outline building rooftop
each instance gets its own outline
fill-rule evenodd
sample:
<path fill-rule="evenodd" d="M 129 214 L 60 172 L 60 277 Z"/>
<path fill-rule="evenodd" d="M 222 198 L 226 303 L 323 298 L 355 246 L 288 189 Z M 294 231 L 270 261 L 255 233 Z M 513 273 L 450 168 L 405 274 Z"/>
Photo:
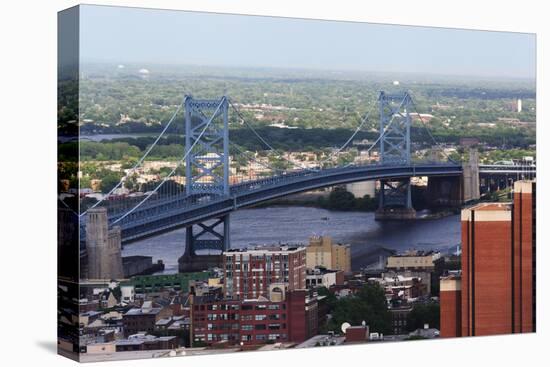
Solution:
<path fill-rule="evenodd" d="M 162 309 L 159 307 L 154 307 L 150 308 L 133 308 L 127 311 L 124 315 L 124 316 L 128 316 L 145 315 L 150 314 L 155 315 L 159 313 Z"/>
<path fill-rule="evenodd" d="M 516 192 L 527 193 L 532 193 L 533 189 L 533 186 L 536 185 L 536 180 L 522 180 L 514 182 L 514 187 L 513 189 L 516 194 Z"/>
<path fill-rule="evenodd" d="M 461 221 L 472 221 L 472 212 L 474 212 L 474 220 L 479 221 L 486 221 L 490 222 L 501 221 L 510 221 L 511 219 L 512 203 L 480 203 L 468 208 L 463 209 L 461 213 Z"/>
<path fill-rule="evenodd" d="M 236 253 L 259 254 L 263 254 L 267 252 L 289 252 L 287 253 L 305 250 L 305 246 L 296 244 L 292 245 L 278 245 L 262 246 L 258 246 L 251 248 L 231 249 L 224 252 L 224 255 L 230 255 Z"/>
<path fill-rule="evenodd" d="M 403 253 L 389 256 L 390 257 L 415 257 L 432 256 L 440 253 L 439 252 L 439 251 L 430 250 L 426 251 L 422 250 L 410 250 Z"/>

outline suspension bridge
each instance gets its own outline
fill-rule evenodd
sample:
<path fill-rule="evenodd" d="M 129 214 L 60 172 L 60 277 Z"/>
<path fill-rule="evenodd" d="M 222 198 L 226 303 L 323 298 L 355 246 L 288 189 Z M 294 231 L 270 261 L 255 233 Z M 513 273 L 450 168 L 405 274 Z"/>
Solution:
<path fill-rule="evenodd" d="M 377 100 L 379 136 L 363 154 L 371 155 L 374 147 L 378 147 L 377 161 L 355 162 L 338 166 L 334 163 L 341 152 L 348 147 L 355 137 L 367 124 L 370 113 L 366 113 L 355 130 L 343 145 L 313 165 L 305 165 L 278 152 L 245 118 L 234 102 L 226 96 L 212 100 L 196 99 L 188 94 L 156 139 L 145 151 L 143 155 L 112 190 L 80 214 L 81 242 L 85 239 L 87 213 L 98 207 L 107 207 L 109 227 L 120 226 L 122 243 L 127 243 L 181 228 L 186 227 L 185 252 L 180 261 L 180 266 L 198 262 L 200 252 L 219 253 L 230 248 L 230 212 L 291 194 L 342 184 L 373 180 L 380 181 L 378 219 L 411 219 L 416 215 L 412 205 L 410 178 L 415 177 L 429 177 L 428 191 L 436 201 L 458 205 L 479 198 L 480 180 L 496 180 L 501 185 L 508 185 L 509 181 L 535 175 L 535 166 L 479 165 L 475 154 L 471 155 L 469 161 L 463 163 L 455 162 L 448 157 L 442 161 L 414 160 L 411 156 L 411 111 L 415 111 L 431 140 L 432 146 L 444 152 L 429 130 L 418 111 L 409 93 L 389 94 L 381 92 Z M 181 159 L 173 165 L 172 169 L 148 191 L 137 197 L 113 200 L 114 193 L 124 187 L 125 183 L 138 172 L 183 108 L 185 118 L 185 148 Z M 248 128 L 275 160 L 282 164 L 276 165 L 230 142 L 229 115 L 234 112 L 236 119 Z M 235 164 L 237 156 L 254 165 L 263 174 L 243 174 Z"/>

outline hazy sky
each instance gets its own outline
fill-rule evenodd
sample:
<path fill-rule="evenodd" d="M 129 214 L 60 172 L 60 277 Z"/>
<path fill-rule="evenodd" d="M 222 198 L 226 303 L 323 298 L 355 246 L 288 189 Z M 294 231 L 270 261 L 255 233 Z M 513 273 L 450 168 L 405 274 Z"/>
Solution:
<path fill-rule="evenodd" d="M 247 66 L 344 70 L 436 73 L 436 74 L 535 78 L 536 42 L 534 34 L 478 31 L 342 22 L 215 14 L 94 6 L 82 6 L 80 22 L 81 28 L 81 60 L 85 62 L 104 61 L 122 63 L 202 64 L 226 66 Z"/>

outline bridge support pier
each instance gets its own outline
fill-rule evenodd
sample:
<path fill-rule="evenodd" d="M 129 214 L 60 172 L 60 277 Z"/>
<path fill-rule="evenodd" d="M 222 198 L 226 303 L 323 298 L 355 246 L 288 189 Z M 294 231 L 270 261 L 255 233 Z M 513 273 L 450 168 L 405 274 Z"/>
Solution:
<path fill-rule="evenodd" d="M 469 161 L 463 164 L 462 187 L 462 202 L 466 203 L 470 201 L 479 200 L 480 196 L 480 190 L 479 167 L 479 155 L 477 150 L 471 149 L 469 153 Z"/>
<path fill-rule="evenodd" d="M 223 217 L 193 225 L 186 228 L 186 242 L 184 254 L 178 260 L 179 272 L 187 272 L 207 270 L 208 268 L 220 266 L 222 262 L 222 253 L 230 248 L 229 233 L 229 213 Z M 199 254 L 198 251 L 207 251 L 207 254 Z"/>
<path fill-rule="evenodd" d="M 375 213 L 375 220 L 381 221 L 384 220 L 411 220 L 416 218 L 416 212 L 412 205 L 411 190 L 410 179 L 409 178 L 398 181 L 392 181 L 384 180 L 380 181 L 379 202 L 379 208 Z"/>
<path fill-rule="evenodd" d="M 428 178 L 428 184 L 426 194 L 426 200 L 430 207 L 460 207 L 462 204 L 462 185 L 460 177 L 439 177 L 436 176 Z"/>

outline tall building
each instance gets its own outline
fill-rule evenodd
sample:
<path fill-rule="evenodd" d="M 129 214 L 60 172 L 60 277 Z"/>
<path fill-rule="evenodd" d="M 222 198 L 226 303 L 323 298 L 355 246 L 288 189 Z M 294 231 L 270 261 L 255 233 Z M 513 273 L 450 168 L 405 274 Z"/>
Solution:
<path fill-rule="evenodd" d="M 330 236 L 312 236 L 309 241 L 309 245 L 307 247 L 307 258 L 306 263 L 308 268 L 312 269 L 316 267 L 322 267 L 333 270 L 341 270 L 345 272 L 351 272 L 351 251 L 349 245 L 333 244 Z"/>
<path fill-rule="evenodd" d="M 536 185 L 535 181 L 517 181 L 514 186 L 513 203 L 483 203 L 463 210 L 461 215 L 462 235 L 462 273 L 460 279 L 441 279 L 441 324 L 442 336 L 468 336 L 531 332 L 536 330 L 536 313 L 535 292 L 536 284 L 535 271 L 536 239 L 535 235 L 536 221 L 536 206 L 535 201 Z M 461 301 L 459 308 L 455 301 L 459 294 Z M 455 324 L 460 320 L 460 328 Z"/>
<path fill-rule="evenodd" d="M 461 215 L 462 227 L 462 265 L 462 336 L 469 336 L 503 334 L 512 332 L 512 247 L 511 243 L 512 235 L 512 204 L 506 203 L 483 203 L 463 210 Z"/>
<path fill-rule="evenodd" d="M 292 291 L 306 288 L 306 249 L 302 247 L 279 246 L 245 250 L 232 250 L 224 252 L 223 257 L 224 281 L 224 293 L 227 298 L 240 299 L 252 299 L 262 296 L 267 297 L 271 284 L 282 284 Z"/>
<path fill-rule="evenodd" d="M 514 202 L 512 215 L 513 225 L 512 231 L 513 235 L 513 269 L 512 273 L 513 279 L 513 332 L 532 332 L 536 331 L 536 182 L 532 181 L 519 181 L 514 184 L 514 189 L 513 198 Z"/>
<path fill-rule="evenodd" d="M 110 230 L 108 229 L 107 210 L 104 208 L 94 208 L 88 210 L 86 226 L 86 246 L 88 261 L 88 279 L 120 279 L 124 277 L 121 253 L 121 229 L 117 226 Z"/>

